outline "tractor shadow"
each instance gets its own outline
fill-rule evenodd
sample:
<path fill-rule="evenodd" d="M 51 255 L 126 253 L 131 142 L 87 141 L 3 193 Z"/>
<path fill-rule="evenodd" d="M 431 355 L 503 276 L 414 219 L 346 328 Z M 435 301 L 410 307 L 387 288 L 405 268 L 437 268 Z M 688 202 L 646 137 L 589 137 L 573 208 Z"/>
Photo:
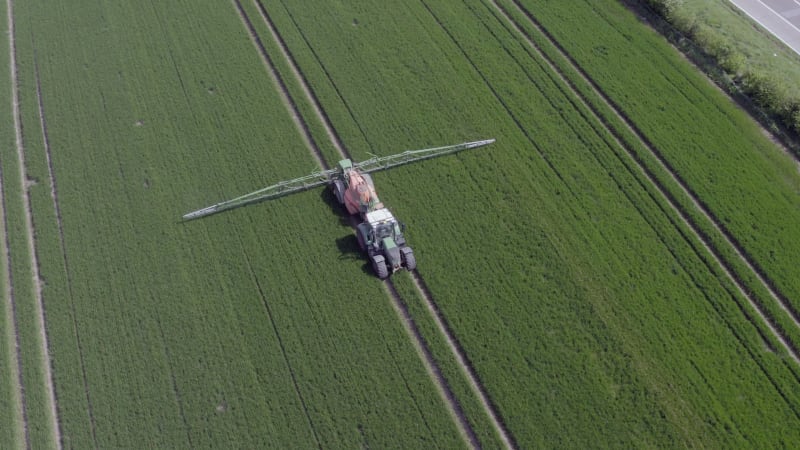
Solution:
<path fill-rule="evenodd" d="M 339 225 L 354 228 L 355 226 L 355 221 L 351 220 L 351 216 L 347 211 L 344 205 L 340 204 L 331 189 L 327 187 L 321 191 L 320 197 L 323 201 L 339 219 Z M 358 245 L 356 241 L 356 248 Z"/>
<path fill-rule="evenodd" d="M 373 275 L 373 269 L 366 256 L 360 247 L 354 229 L 358 223 L 358 219 L 354 216 L 349 214 L 344 206 L 339 203 L 331 189 L 326 188 L 321 192 L 320 197 L 324 203 L 328 205 L 333 213 L 338 217 L 340 225 L 348 228 L 352 231 L 341 237 L 336 239 L 336 245 L 340 253 L 339 260 L 346 259 L 359 260 L 363 261 L 362 270 L 365 274 Z"/>
<path fill-rule="evenodd" d="M 340 260 L 348 259 L 349 260 L 358 260 L 363 262 L 361 268 L 364 273 L 370 275 L 374 275 L 373 272 L 372 266 L 368 261 L 366 255 L 360 249 L 356 236 L 352 234 L 349 234 L 336 239 L 336 245 L 341 254 L 339 257 Z"/>

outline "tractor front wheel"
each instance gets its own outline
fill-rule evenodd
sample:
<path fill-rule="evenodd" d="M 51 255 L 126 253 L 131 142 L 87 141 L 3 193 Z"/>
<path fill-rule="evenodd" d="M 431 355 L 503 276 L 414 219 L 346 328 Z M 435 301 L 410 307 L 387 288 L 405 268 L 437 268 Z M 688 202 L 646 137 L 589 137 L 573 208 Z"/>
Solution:
<path fill-rule="evenodd" d="M 387 266 L 385 260 L 381 257 L 375 257 L 372 262 L 373 264 L 373 268 L 377 276 L 381 279 L 386 279 L 389 274 Z"/>
<path fill-rule="evenodd" d="M 413 251 L 410 247 L 404 247 L 401 252 L 404 264 L 407 270 L 413 271 L 417 266 L 415 257 Z"/>

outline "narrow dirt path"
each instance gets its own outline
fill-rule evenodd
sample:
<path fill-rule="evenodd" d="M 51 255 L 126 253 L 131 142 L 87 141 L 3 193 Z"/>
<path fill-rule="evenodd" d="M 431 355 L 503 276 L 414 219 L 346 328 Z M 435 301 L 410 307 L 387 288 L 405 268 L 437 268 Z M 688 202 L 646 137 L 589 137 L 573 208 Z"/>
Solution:
<path fill-rule="evenodd" d="M 18 327 L 16 320 L 16 307 L 14 298 L 10 250 L 7 219 L 5 211 L 5 193 L 3 189 L 4 180 L 2 170 L 2 164 L 0 164 L 0 222 L 2 226 L 2 249 L 5 266 L 2 276 L 2 282 L 5 287 L 3 293 L 5 300 L 4 305 L 5 315 L 4 313 L 8 359 L 8 380 L 11 390 L 11 401 L 14 415 L 15 441 L 19 444 L 17 448 L 30 448 L 30 442 L 27 419 L 24 390 L 23 386 Z"/>
<path fill-rule="evenodd" d="M 3 272 L 3 280 L 5 300 L 5 326 L 7 331 L 9 378 L 9 383 L 13 386 L 11 390 L 15 419 L 15 434 L 18 448 L 31 448 L 24 389 L 22 375 L 20 339 L 16 317 L 16 306 L 14 294 L 8 225 L 6 213 L 6 195 L 4 191 L 4 180 L 2 163 L 0 165 L 0 216 L 3 228 L 2 247 L 6 268 Z M 13 39 L 13 17 L 10 0 L 6 1 L 9 44 L 9 61 L 13 61 L 15 45 Z M 10 72 L 11 91 L 16 92 L 16 74 L 14 65 L 9 64 Z M 16 95 L 12 94 L 11 109 L 15 125 L 18 121 L 16 99 Z"/>
<path fill-rule="evenodd" d="M 316 96 L 306 82 L 305 78 L 299 70 L 284 41 L 278 32 L 264 7 L 258 0 L 254 0 L 262 19 L 267 26 L 273 39 L 279 47 L 282 55 L 284 59 L 288 64 L 293 75 L 299 83 L 304 94 L 313 108 L 318 119 L 323 125 L 330 140 L 339 154 L 344 158 L 350 158 L 349 153 L 346 151 L 328 117 L 324 112 Z"/>
<path fill-rule="evenodd" d="M 701 243 L 704 249 L 708 252 L 774 336 L 782 345 L 793 360 L 800 365 L 800 359 L 791 344 L 787 342 L 753 297 L 749 293 L 727 264 L 684 211 L 672 199 L 668 191 L 647 168 L 642 165 L 632 152 L 602 118 L 600 114 L 579 92 L 576 86 L 562 74 L 559 68 L 542 52 L 528 35 L 519 26 L 506 10 L 494 0 L 487 0 L 515 32 L 524 39 L 529 46 L 572 93 L 591 113 L 595 119 L 603 125 L 614 140 L 640 172 L 657 190 L 664 200 Z M 530 25 L 550 41 L 564 59 L 603 102 L 625 125 L 628 129 L 655 158 L 664 172 L 668 174 L 681 189 L 682 193 L 690 199 L 694 207 L 702 214 L 725 239 L 741 260 L 756 276 L 761 283 L 796 325 L 800 328 L 800 323 L 795 315 L 786 305 L 780 296 L 753 266 L 743 252 L 722 229 L 711 213 L 703 206 L 670 166 L 668 166 L 659 153 L 640 132 L 631 121 L 605 94 L 553 39 L 516 1 L 511 1 L 519 14 L 528 19 Z"/>
<path fill-rule="evenodd" d="M 305 122 L 296 105 L 289 95 L 289 91 L 277 70 L 253 26 L 253 25 L 243 8 L 239 0 L 231 0 L 247 31 L 250 38 L 257 50 L 259 55 L 283 102 L 300 134 L 304 144 L 311 152 L 318 165 L 324 169 L 329 168 L 320 150 L 316 144 Z"/>
<path fill-rule="evenodd" d="M 461 346 L 450 330 L 433 298 L 432 294 L 418 271 L 414 270 L 411 274 L 414 285 L 425 301 L 425 305 L 436 324 L 440 334 L 444 336 L 451 351 L 469 384 L 473 392 L 479 400 L 483 408 L 489 417 L 495 429 L 507 449 L 517 448 L 515 442 L 480 381 Z"/>
<path fill-rule="evenodd" d="M 430 378 L 434 380 L 434 384 L 441 398 L 449 405 L 448 411 L 456 424 L 463 439 L 474 450 L 482 447 L 463 410 L 448 384 L 422 335 L 411 316 L 407 306 L 391 281 L 386 279 L 383 286 L 391 300 L 392 306 L 403 324 L 403 326 L 423 363 Z"/>
<path fill-rule="evenodd" d="M 54 387 L 50 362 L 49 347 L 46 326 L 45 310 L 42 295 L 42 285 L 34 239 L 35 233 L 33 222 L 27 179 L 19 105 L 19 87 L 17 77 L 17 60 L 15 42 L 15 34 L 13 12 L 13 0 L 7 0 L 8 27 L 12 91 L 13 113 L 16 146 L 20 174 L 21 188 L 25 213 L 26 236 L 33 280 L 38 331 L 41 345 L 41 363 L 43 368 L 46 396 L 49 408 L 49 426 L 54 443 L 58 449 L 62 449 L 61 434 L 58 419 Z"/>

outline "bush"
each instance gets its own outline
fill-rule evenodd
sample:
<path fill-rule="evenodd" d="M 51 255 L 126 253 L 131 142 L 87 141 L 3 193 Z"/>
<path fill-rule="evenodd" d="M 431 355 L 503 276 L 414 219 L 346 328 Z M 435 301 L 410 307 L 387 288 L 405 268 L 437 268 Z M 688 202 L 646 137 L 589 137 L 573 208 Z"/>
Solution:
<path fill-rule="evenodd" d="M 793 126 L 795 130 L 800 130 L 800 107 L 798 107 L 795 111 L 793 115 Z"/>
<path fill-rule="evenodd" d="M 646 0 L 649 5 L 657 11 L 665 18 L 670 22 L 675 19 L 678 12 L 683 4 L 684 0 Z"/>
<path fill-rule="evenodd" d="M 716 65 L 730 77 L 738 82 L 743 93 L 749 97 L 761 108 L 794 133 L 800 134 L 800 99 L 792 97 L 783 79 L 775 74 L 747 68 L 747 57 L 734 49 L 733 43 L 725 36 L 712 27 L 699 23 L 695 18 L 682 13 L 683 0 L 643 0 L 648 6 L 673 26 L 685 37 L 689 39 L 704 53 L 713 59 Z"/>

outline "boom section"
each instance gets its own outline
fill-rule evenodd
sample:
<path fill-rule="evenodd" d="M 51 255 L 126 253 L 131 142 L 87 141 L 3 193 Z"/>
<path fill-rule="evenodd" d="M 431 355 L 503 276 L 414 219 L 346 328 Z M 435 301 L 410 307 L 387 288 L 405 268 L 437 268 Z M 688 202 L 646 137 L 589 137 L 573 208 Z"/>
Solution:
<path fill-rule="evenodd" d="M 469 142 L 448 146 L 417 150 L 411 150 L 390 156 L 378 157 L 377 156 L 354 164 L 354 168 L 358 169 L 361 173 L 370 173 L 384 170 L 418 161 L 430 159 L 459 152 L 465 150 L 483 147 L 493 143 L 497 140 L 493 138 L 484 140 Z"/>
<path fill-rule="evenodd" d="M 323 185 L 328 184 L 332 178 L 339 170 L 337 169 L 330 169 L 323 171 L 317 172 L 301 177 L 281 182 L 238 197 L 209 206 L 183 215 L 184 220 L 196 219 L 202 217 L 255 202 L 274 199 L 291 194 L 308 190 Z"/>

